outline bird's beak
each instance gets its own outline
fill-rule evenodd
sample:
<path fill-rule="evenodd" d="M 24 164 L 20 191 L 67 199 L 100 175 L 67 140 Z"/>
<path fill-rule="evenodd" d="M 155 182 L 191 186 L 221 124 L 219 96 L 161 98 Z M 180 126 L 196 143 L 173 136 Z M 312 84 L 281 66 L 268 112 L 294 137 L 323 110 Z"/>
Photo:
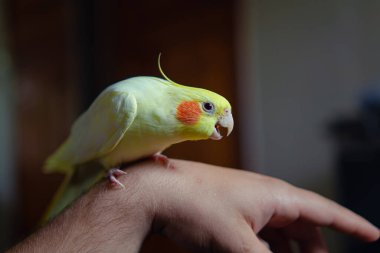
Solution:
<path fill-rule="evenodd" d="M 221 127 L 227 129 L 227 136 L 229 136 L 233 129 L 234 125 L 234 121 L 232 115 L 231 110 L 226 110 L 224 115 L 219 117 L 214 129 L 213 133 L 211 134 L 210 139 L 215 140 L 219 140 L 223 137 L 219 131 Z"/>

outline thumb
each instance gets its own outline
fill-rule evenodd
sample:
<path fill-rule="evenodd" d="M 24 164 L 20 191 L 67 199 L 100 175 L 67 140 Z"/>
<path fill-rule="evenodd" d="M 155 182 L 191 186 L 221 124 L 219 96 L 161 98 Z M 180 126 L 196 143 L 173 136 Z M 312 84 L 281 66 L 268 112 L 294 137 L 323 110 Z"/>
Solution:
<path fill-rule="evenodd" d="M 272 253 L 272 252 L 269 247 L 269 244 L 265 241 L 260 238 L 256 237 L 258 236 L 252 232 L 253 233 L 252 243 L 252 251 L 248 251 L 254 253 Z"/>
<path fill-rule="evenodd" d="M 261 240 L 254 232 L 249 224 L 245 222 L 239 222 L 234 224 L 230 229 L 226 229 L 217 236 L 217 244 L 219 244 L 222 252 L 239 253 L 272 253 L 268 246 L 266 242 Z"/>

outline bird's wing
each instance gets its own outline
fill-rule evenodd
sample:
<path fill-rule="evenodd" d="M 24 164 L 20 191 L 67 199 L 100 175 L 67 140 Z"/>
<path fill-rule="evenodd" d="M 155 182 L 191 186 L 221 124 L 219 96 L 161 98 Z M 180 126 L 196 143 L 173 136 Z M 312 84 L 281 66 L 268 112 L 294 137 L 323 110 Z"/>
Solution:
<path fill-rule="evenodd" d="M 85 158 L 87 160 L 101 156 L 113 150 L 122 138 L 127 130 L 131 125 L 135 118 L 137 110 L 137 105 L 135 97 L 127 92 L 113 91 L 107 91 L 102 94 L 95 101 L 88 111 L 81 116 L 75 123 L 72 128 L 72 134 L 76 141 L 76 151 L 79 157 Z"/>
<path fill-rule="evenodd" d="M 129 127 L 130 127 L 135 118 L 137 110 L 137 103 L 134 96 L 125 91 L 113 90 L 105 90 L 94 102 L 88 110 L 79 117 L 72 127 L 70 135 L 66 142 L 48 159 L 45 167 L 46 171 L 57 171 L 66 172 L 71 169 L 74 165 L 86 162 L 97 158 L 104 155 L 113 150 L 120 141 Z"/>

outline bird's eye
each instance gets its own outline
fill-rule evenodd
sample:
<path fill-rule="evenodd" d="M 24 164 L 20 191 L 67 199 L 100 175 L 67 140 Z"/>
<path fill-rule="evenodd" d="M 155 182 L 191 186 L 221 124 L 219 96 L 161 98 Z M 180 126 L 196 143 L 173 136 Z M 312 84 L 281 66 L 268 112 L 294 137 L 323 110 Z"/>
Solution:
<path fill-rule="evenodd" d="M 214 104 L 213 104 L 210 102 L 203 102 L 202 105 L 202 107 L 204 111 L 209 113 L 213 113 L 215 110 Z"/>

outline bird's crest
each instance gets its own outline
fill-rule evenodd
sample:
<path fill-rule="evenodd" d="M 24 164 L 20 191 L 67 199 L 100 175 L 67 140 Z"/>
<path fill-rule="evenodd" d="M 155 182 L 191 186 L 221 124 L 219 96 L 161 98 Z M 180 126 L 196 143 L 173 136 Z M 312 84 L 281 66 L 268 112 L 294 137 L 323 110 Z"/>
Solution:
<path fill-rule="evenodd" d="M 158 60 L 158 67 L 161 74 L 167 81 L 174 85 L 179 87 L 183 87 L 183 85 L 177 83 L 171 80 L 164 72 L 161 66 L 160 59 L 161 61 L 161 53 L 159 53 Z"/>

